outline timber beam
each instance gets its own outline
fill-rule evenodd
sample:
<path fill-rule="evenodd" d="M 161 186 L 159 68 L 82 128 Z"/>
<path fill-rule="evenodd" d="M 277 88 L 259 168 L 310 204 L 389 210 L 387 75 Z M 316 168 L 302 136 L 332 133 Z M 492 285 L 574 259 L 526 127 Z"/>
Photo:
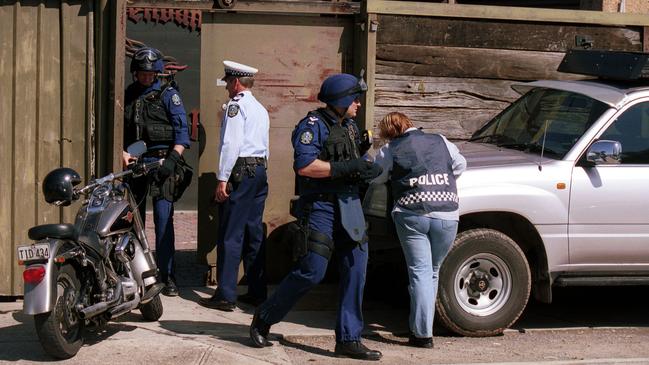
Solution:
<path fill-rule="evenodd" d="M 221 9 L 216 6 L 216 2 L 207 0 L 184 1 L 162 0 L 129 0 L 127 6 L 133 8 L 162 8 L 185 9 L 200 10 L 206 12 L 222 12 L 255 13 L 302 14 L 312 14 L 317 15 L 321 14 L 338 15 L 352 15 L 360 13 L 360 4 L 357 2 L 343 1 L 308 1 L 304 0 L 300 1 L 269 0 L 265 1 L 243 0 L 237 0 L 233 8 L 229 9 Z"/>
<path fill-rule="evenodd" d="M 623 13 L 613 13 L 598 11 L 550 9 L 496 6 L 473 5 L 403 1 L 379 0 L 366 0 L 367 4 L 367 13 L 395 15 L 405 15 L 452 18 L 498 19 L 520 21 L 589 24 L 593 24 L 617 26 L 649 26 L 649 17 L 645 14 Z"/>

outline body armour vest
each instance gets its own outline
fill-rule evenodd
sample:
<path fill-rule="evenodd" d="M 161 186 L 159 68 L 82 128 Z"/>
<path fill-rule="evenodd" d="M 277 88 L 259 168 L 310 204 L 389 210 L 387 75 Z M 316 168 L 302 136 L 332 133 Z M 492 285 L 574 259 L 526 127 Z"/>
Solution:
<path fill-rule="evenodd" d="M 346 161 L 360 157 L 360 152 L 357 141 L 358 137 L 358 133 L 351 122 L 344 126 L 329 117 L 319 110 L 308 113 L 307 117 L 316 117 L 326 125 L 329 132 L 329 134 L 318 157 L 319 160 L 330 162 Z M 356 184 L 345 179 L 315 178 L 299 177 L 298 182 L 299 186 L 298 195 L 306 195 L 318 193 L 358 193 L 358 188 Z"/>
<path fill-rule="evenodd" d="M 394 139 L 390 143 L 390 147 L 393 157 L 392 186 L 395 202 L 398 206 L 418 214 L 425 214 L 435 211 L 448 212 L 458 210 L 458 201 L 456 181 L 453 173 L 452 162 L 447 146 L 442 137 L 436 134 L 426 134 L 419 130 L 414 130 Z"/>
<path fill-rule="evenodd" d="M 138 140 L 142 140 L 150 146 L 157 145 L 172 145 L 174 142 L 174 133 L 173 126 L 168 117 L 162 97 L 167 88 L 161 91 L 155 90 L 132 100 L 125 108 L 125 118 L 126 124 L 125 137 L 131 139 L 124 144 L 129 144 Z"/>

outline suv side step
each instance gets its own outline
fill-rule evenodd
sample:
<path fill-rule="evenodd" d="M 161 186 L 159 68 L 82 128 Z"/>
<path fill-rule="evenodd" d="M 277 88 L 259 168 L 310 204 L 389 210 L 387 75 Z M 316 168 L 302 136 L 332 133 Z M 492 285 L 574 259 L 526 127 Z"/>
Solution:
<path fill-rule="evenodd" d="M 565 287 L 570 286 L 624 286 L 649 285 L 649 276 L 611 276 L 589 277 L 583 277 L 565 276 L 556 278 L 554 282 L 555 286 Z"/>

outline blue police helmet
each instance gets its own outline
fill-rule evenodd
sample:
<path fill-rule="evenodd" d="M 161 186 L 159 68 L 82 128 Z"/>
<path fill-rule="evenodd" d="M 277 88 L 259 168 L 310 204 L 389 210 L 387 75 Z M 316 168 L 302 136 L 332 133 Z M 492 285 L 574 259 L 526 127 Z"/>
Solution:
<path fill-rule="evenodd" d="M 144 47 L 137 50 L 133 55 L 130 67 L 130 72 L 140 71 L 144 71 L 163 72 L 164 66 L 163 57 L 160 51 L 154 48 Z"/>
<path fill-rule="evenodd" d="M 330 76 L 322 83 L 318 97 L 319 100 L 329 105 L 346 109 L 353 103 L 353 101 L 361 96 L 363 92 L 367 91 L 367 86 L 363 79 L 352 75 L 343 73 Z"/>

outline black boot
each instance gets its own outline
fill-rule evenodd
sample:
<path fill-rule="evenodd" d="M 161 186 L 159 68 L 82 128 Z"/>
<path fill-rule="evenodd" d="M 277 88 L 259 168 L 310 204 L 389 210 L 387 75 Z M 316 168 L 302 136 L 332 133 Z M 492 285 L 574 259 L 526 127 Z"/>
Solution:
<path fill-rule="evenodd" d="M 339 357 L 348 357 L 356 359 L 365 360 L 371 360 L 375 361 L 381 359 L 382 355 L 381 351 L 371 350 L 361 343 L 361 341 L 353 341 L 349 342 L 337 342 L 335 348 L 335 354 Z"/>
<path fill-rule="evenodd" d="M 163 295 L 173 297 L 178 296 L 178 289 L 176 285 L 172 279 L 168 279 L 164 287 L 161 292 Z"/>
<path fill-rule="evenodd" d="M 268 336 L 270 328 L 270 325 L 266 324 L 259 316 L 258 309 L 254 314 L 249 333 L 254 346 L 260 348 L 271 346 L 274 345 L 268 341 Z"/>
<path fill-rule="evenodd" d="M 426 338 L 419 338 L 412 334 L 410 334 L 409 338 L 408 345 L 415 347 L 426 348 L 433 348 L 434 346 L 433 339 L 432 337 Z"/>

